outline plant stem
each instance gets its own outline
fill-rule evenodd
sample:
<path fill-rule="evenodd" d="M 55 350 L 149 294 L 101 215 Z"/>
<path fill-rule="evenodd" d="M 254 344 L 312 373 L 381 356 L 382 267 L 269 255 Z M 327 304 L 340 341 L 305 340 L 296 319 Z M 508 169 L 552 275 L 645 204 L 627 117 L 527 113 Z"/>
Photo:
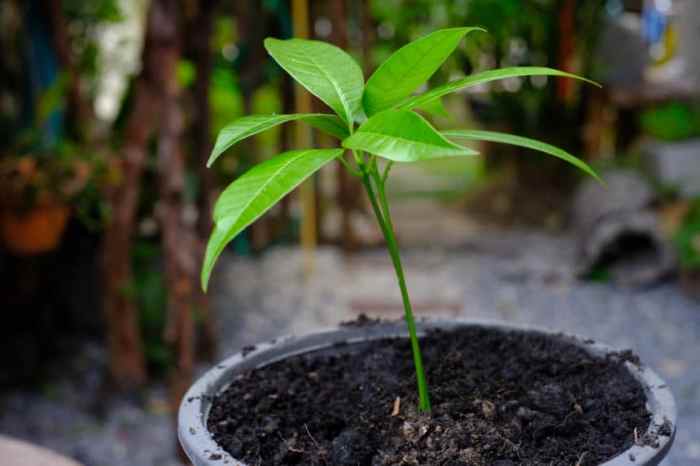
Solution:
<path fill-rule="evenodd" d="M 375 166 L 367 167 L 363 165 L 361 169 L 363 174 L 362 179 L 376 217 L 386 241 L 390 257 L 392 261 L 402 297 L 406 322 L 408 329 L 412 350 L 417 381 L 419 398 L 419 410 L 429 412 L 431 408 L 428 388 L 424 371 L 421 351 L 416 329 L 415 321 L 406 283 L 398 246 L 395 235 L 384 188 L 384 184 L 380 178 Z M 379 202 L 375 193 L 370 176 L 374 179 L 379 195 Z"/>

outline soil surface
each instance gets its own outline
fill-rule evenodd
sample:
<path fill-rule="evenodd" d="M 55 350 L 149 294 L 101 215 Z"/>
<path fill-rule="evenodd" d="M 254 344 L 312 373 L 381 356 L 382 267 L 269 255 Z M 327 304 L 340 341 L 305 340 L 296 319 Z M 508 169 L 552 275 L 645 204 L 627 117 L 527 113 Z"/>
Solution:
<path fill-rule="evenodd" d="M 360 345 L 343 346 L 298 356 L 239 376 L 215 401 L 207 424 L 216 441 L 231 455 L 251 465 L 306 465 L 365 466 L 426 465 L 435 466 L 598 465 L 633 445 L 636 433 L 645 433 L 650 422 L 642 388 L 625 368 L 624 361 L 639 362 L 631 352 L 616 353 L 605 358 L 594 358 L 570 342 L 534 334 L 477 329 L 464 329 L 452 332 L 434 332 L 422 340 L 433 409 L 430 415 L 418 413 L 410 345 L 406 339 L 388 339 Z"/>

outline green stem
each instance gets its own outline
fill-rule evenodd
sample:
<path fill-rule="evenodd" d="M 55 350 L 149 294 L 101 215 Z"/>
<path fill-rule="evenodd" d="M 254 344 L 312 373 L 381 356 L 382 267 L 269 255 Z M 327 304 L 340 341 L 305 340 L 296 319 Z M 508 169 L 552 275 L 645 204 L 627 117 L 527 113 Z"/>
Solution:
<path fill-rule="evenodd" d="M 354 176 L 361 177 L 362 173 L 358 170 L 352 167 L 349 162 L 345 159 L 345 154 L 343 154 L 337 158 L 343 164 L 346 169 L 350 173 Z"/>
<path fill-rule="evenodd" d="M 419 398 L 419 410 L 429 412 L 431 408 L 428 388 L 424 371 L 421 351 L 416 329 L 415 321 L 406 283 L 398 246 L 393 229 L 393 225 L 384 188 L 375 166 L 370 166 L 368 171 L 367 166 L 361 166 L 363 184 L 367 192 L 374 212 L 387 244 L 388 249 L 395 271 L 402 297 L 405 314 L 405 319 L 408 329 L 412 350 L 417 381 Z M 374 179 L 379 195 L 379 203 L 373 187 L 370 176 Z"/>

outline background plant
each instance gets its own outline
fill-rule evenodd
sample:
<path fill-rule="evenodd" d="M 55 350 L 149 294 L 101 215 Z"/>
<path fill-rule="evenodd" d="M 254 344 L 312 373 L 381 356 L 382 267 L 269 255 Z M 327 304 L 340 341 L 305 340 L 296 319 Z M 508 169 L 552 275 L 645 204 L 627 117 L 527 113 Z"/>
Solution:
<path fill-rule="evenodd" d="M 678 253 L 681 266 L 684 270 L 700 270 L 700 198 L 692 201 L 688 212 L 674 238 Z"/>
<path fill-rule="evenodd" d="M 595 173 L 583 162 L 561 149 L 532 139 L 489 131 L 463 130 L 439 131 L 417 112 L 430 107 L 444 96 L 468 87 L 502 79 L 523 76 L 556 76 L 583 79 L 571 74 L 545 67 L 515 67 L 484 71 L 433 88 L 417 95 L 413 95 L 440 67 L 467 34 L 484 31 L 480 28 L 462 27 L 436 31 L 404 46 L 391 55 L 365 82 L 362 71 L 354 59 L 339 48 L 323 42 L 295 39 L 285 40 L 265 39 L 265 48 L 278 64 L 304 87 L 330 107 L 335 113 L 260 115 L 244 116 L 221 130 L 208 163 L 210 165 L 226 150 L 246 138 L 286 122 L 302 121 L 338 139 L 342 147 L 330 149 L 307 149 L 284 152 L 255 166 L 233 182 L 219 197 L 213 212 L 214 226 L 208 244 L 201 274 L 202 286 L 206 290 L 215 261 L 230 241 L 308 177 L 332 160 L 340 161 L 351 174 L 361 179 L 385 240 L 401 292 L 417 377 L 420 410 L 430 411 L 430 400 L 415 323 L 385 188 L 392 165 L 448 157 L 475 156 L 478 152 L 455 142 L 486 141 L 503 143 L 537 150 L 569 162 L 594 177 Z"/>

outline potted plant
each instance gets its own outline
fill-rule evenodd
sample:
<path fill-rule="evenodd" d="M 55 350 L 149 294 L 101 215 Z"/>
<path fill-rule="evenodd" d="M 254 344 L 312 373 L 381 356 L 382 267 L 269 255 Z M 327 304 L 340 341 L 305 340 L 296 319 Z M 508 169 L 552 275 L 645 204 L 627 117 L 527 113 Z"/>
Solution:
<path fill-rule="evenodd" d="M 277 63 L 304 87 L 328 105 L 336 114 L 254 115 L 238 119 L 219 133 L 209 164 L 238 141 L 288 121 L 302 121 L 340 140 L 337 149 L 308 149 L 286 152 L 255 166 L 232 183 L 219 197 L 213 213 L 215 226 L 208 243 L 202 271 L 202 284 L 205 290 L 214 264 L 228 242 L 320 167 L 336 159 L 363 182 L 394 267 L 405 310 L 405 324 L 361 320 L 330 331 L 286 339 L 248 349 L 218 365 L 196 382 L 183 400 L 179 414 L 179 439 L 194 465 L 234 464 L 245 465 L 477 465 L 558 464 L 655 465 L 670 447 L 675 430 L 675 410 L 669 389 L 629 352 L 617 352 L 585 340 L 505 325 L 449 321 L 415 322 L 385 190 L 392 164 L 447 157 L 473 156 L 478 152 L 453 141 L 492 141 L 534 149 L 567 161 L 595 178 L 596 174 L 582 161 L 551 145 L 512 135 L 474 130 L 439 131 L 418 113 L 451 92 L 495 80 L 536 75 L 586 79 L 550 68 L 522 67 L 485 71 L 414 95 L 466 36 L 480 29 L 463 27 L 436 31 L 397 50 L 365 81 L 357 62 L 339 48 L 318 41 L 266 39 L 264 46 Z"/>
<path fill-rule="evenodd" d="M 90 180 L 93 170 L 92 164 L 71 145 L 64 143 L 51 150 L 38 150 L 17 155 L 11 154 L 0 158 L 0 231 L 3 243 L 10 252 L 20 255 L 31 255 L 49 252 L 57 247 L 67 223 L 71 210 L 71 202 L 77 198 Z"/>

